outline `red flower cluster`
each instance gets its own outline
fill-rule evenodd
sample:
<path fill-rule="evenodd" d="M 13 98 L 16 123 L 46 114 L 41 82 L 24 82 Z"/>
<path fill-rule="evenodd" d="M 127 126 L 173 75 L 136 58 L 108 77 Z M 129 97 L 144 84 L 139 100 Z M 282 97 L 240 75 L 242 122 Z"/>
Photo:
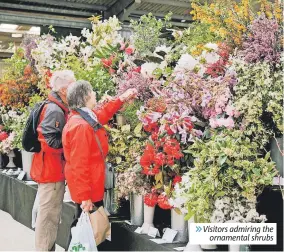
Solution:
<path fill-rule="evenodd" d="M 172 166 L 174 165 L 175 161 L 176 160 L 180 159 L 183 155 L 181 152 L 181 150 L 179 142 L 175 139 L 168 139 L 164 137 L 160 140 L 158 140 L 154 141 L 155 145 L 155 146 L 149 143 L 147 144 L 144 152 L 140 160 L 140 165 L 141 165 L 143 169 L 143 173 L 147 175 L 154 175 L 159 173 L 160 172 L 160 168 L 165 165 Z M 159 150 L 160 147 L 163 147 L 163 151 L 161 153 Z"/>
<path fill-rule="evenodd" d="M 172 207 L 169 203 L 169 200 L 167 196 L 163 194 L 160 194 L 158 197 L 158 198 L 157 202 L 159 207 L 166 210 L 169 209 L 173 208 Z"/>
<path fill-rule="evenodd" d="M 45 84 L 48 89 L 51 89 L 50 82 L 51 76 L 52 78 L 52 74 L 49 68 L 45 73 L 43 79 L 44 77 Z"/>
<path fill-rule="evenodd" d="M 178 175 L 176 175 L 173 180 L 173 186 L 176 185 L 176 184 L 181 182 L 182 181 L 182 177 Z"/>
<path fill-rule="evenodd" d="M 144 197 L 144 203 L 148 206 L 153 207 L 157 204 L 158 200 L 158 195 L 154 192 L 150 192 L 152 193 L 147 193 Z"/>
<path fill-rule="evenodd" d="M 219 46 L 218 56 L 219 54 L 220 58 L 217 62 L 213 63 L 207 67 L 207 69 L 205 73 L 215 78 L 219 76 L 224 75 L 229 58 L 229 54 L 230 54 L 228 45 L 222 44 Z"/>
<path fill-rule="evenodd" d="M 3 141 L 9 137 L 8 133 L 4 131 L 2 132 L 0 132 L 0 141 Z"/>

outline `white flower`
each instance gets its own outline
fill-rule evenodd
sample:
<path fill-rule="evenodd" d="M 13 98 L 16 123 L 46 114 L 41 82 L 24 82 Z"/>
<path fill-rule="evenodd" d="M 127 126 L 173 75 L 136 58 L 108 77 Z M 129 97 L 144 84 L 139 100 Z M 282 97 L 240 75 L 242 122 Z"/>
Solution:
<path fill-rule="evenodd" d="M 205 47 L 209 49 L 216 50 L 214 51 L 218 50 L 218 45 L 214 43 L 208 43 L 203 47 Z"/>
<path fill-rule="evenodd" d="M 178 61 L 177 65 L 174 70 L 175 72 L 178 71 L 188 70 L 192 70 L 198 65 L 198 61 L 191 56 L 190 54 L 186 53 L 185 55 L 184 53 Z"/>
<path fill-rule="evenodd" d="M 153 75 L 153 71 L 157 68 L 160 66 L 159 65 L 155 63 L 144 63 L 143 65 L 142 63 L 141 69 L 141 73 L 144 78 L 151 78 L 155 77 Z"/>
<path fill-rule="evenodd" d="M 220 56 L 215 52 L 211 52 L 203 51 L 201 55 L 201 58 L 205 59 L 207 65 L 208 64 L 212 64 L 216 62 L 220 59 Z"/>

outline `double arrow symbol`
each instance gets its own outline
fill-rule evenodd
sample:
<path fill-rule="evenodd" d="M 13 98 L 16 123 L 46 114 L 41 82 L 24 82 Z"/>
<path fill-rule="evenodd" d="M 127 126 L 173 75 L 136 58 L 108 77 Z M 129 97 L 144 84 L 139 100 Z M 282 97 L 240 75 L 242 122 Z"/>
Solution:
<path fill-rule="evenodd" d="M 201 232 L 202 230 L 203 229 L 199 226 L 196 226 L 196 232 Z"/>

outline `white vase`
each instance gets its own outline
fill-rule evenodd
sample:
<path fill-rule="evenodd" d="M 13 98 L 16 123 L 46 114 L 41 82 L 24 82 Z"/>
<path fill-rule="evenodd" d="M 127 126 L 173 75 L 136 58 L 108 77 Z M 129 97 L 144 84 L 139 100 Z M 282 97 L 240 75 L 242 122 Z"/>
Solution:
<path fill-rule="evenodd" d="M 15 166 L 13 159 L 15 156 L 14 150 L 11 150 L 7 155 L 9 158 L 9 162 L 6 167 L 7 168 L 16 168 L 16 164 Z"/>
<path fill-rule="evenodd" d="M 236 252 L 240 251 L 240 245 L 236 244 L 231 244 L 227 245 L 229 246 L 229 251 L 233 251 Z"/>
<path fill-rule="evenodd" d="M 186 247 L 185 247 L 184 251 L 202 251 L 202 250 L 199 245 L 190 244 L 190 242 L 188 242 Z M 188 236 L 190 240 L 190 224 L 193 223 L 194 223 L 194 217 L 190 218 L 187 222 L 188 226 Z"/>
<path fill-rule="evenodd" d="M 203 244 L 199 246 L 203 249 L 209 250 L 213 250 L 217 249 L 217 246 L 213 244 L 211 244 L 205 245 Z"/>
<path fill-rule="evenodd" d="M 183 243 L 188 242 L 188 225 L 184 218 L 185 217 L 184 214 L 179 214 L 173 209 L 171 209 L 171 229 L 178 231 L 178 232 L 174 240 L 175 241 L 181 242 Z"/>
<path fill-rule="evenodd" d="M 144 223 L 146 223 L 153 227 L 154 227 L 154 226 L 153 222 L 154 218 L 155 207 L 151 207 L 149 206 L 144 203 Z"/>
<path fill-rule="evenodd" d="M 131 192 L 130 199 L 130 210 L 131 224 L 134 225 L 141 226 L 143 223 L 144 211 L 143 196 L 132 193 Z"/>
<path fill-rule="evenodd" d="M 155 207 L 151 207 L 147 205 L 144 202 L 144 222 L 142 226 L 142 234 L 147 234 L 150 227 L 154 227 L 154 226 L 153 222 L 154 218 Z"/>
<path fill-rule="evenodd" d="M 33 159 L 34 153 L 28 152 L 24 150 L 21 151 L 22 155 L 22 159 L 23 171 L 27 172 L 26 173 L 26 179 L 28 180 L 32 180 L 30 176 L 30 172 Z"/>

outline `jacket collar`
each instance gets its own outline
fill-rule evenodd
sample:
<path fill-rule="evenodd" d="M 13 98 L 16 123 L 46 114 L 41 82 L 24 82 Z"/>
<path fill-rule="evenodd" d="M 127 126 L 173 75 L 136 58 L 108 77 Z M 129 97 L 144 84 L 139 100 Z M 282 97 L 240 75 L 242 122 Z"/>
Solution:
<path fill-rule="evenodd" d="M 67 104 L 66 106 L 60 97 L 56 92 L 52 91 L 51 91 L 48 96 L 48 100 L 53 102 L 57 104 L 58 106 L 64 110 L 65 114 L 67 114 L 69 110 L 68 109 Z"/>

